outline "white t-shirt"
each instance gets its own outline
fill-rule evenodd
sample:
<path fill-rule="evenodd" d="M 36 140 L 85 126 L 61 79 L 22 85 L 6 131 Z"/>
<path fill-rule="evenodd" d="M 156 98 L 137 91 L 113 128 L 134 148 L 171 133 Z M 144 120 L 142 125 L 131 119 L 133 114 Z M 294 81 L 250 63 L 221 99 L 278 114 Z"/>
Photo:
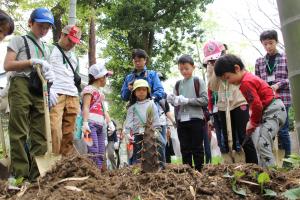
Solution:
<path fill-rule="evenodd" d="M 72 96 L 78 96 L 78 91 L 75 85 L 74 80 L 74 74 L 71 68 L 66 60 L 64 62 L 63 56 L 59 49 L 55 46 L 53 49 L 49 59 L 50 64 L 54 67 L 53 68 L 55 75 L 55 79 L 52 86 L 51 85 L 51 90 L 53 90 L 58 94 L 62 94 Z M 72 51 L 68 51 L 68 52 L 64 51 L 65 55 L 67 56 L 71 63 L 75 71 L 78 65 L 78 61 L 76 56 Z"/>

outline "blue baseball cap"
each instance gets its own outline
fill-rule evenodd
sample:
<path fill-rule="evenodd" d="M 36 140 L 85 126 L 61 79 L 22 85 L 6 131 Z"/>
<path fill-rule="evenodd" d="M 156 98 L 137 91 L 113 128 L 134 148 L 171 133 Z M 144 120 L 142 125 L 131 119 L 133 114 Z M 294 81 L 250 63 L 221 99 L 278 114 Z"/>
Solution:
<path fill-rule="evenodd" d="M 54 18 L 52 12 L 46 8 L 38 8 L 36 9 L 31 13 L 30 18 L 32 20 L 35 22 L 45 23 L 49 23 L 54 27 L 55 27 L 54 22 Z"/>

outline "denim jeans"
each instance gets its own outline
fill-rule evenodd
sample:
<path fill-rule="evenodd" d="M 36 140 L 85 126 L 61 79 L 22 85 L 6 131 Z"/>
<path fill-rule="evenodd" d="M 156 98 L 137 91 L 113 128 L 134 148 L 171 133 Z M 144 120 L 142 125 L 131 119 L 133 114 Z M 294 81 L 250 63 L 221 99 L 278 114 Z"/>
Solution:
<path fill-rule="evenodd" d="M 286 121 L 285 123 L 279 131 L 279 138 L 281 141 L 282 146 L 285 151 L 285 157 L 288 157 L 291 153 L 291 142 L 289 132 L 289 119 L 288 114 L 289 110 L 289 106 L 286 107 L 287 116 Z"/>

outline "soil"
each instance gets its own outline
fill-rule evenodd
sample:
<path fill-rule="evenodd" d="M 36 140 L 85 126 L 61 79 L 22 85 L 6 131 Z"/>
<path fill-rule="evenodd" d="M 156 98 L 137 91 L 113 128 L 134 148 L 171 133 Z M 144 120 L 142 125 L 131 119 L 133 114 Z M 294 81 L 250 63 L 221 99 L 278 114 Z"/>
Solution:
<path fill-rule="evenodd" d="M 31 184 L 26 191 L 21 197 L 17 197 L 14 193 L 8 190 L 5 182 L 0 182 L 0 198 L 30 200 L 36 199 L 59 200 L 65 199 L 88 200 L 95 200 L 99 199 L 104 200 L 118 199 L 123 200 L 137 200 L 174 199 L 182 200 L 205 199 L 225 200 L 228 199 L 241 199 L 241 197 L 233 192 L 231 188 L 231 179 L 223 176 L 227 173 L 232 175 L 237 171 L 241 171 L 246 174 L 237 182 L 237 187 L 246 189 L 246 199 L 265 199 L 260 193 L 260 188 L 257 184 L 256 177 L 258 173 L 265 171 L 270 175 L 271 181 L 265 185 L 265 188 L 271 189 L 279 194 L 291 188 L 299 187 L 300 181 L 300 169 L 283 172 L 275 170 L 267 170 L 253 164 L 212 165 L 206 165 L 201 173 L 198 172 L 185 165 L 178 165 L 170 164 L 165 167 L 167 168 L 156 173 L 141 173 L 140 166 L 133 166 L 127 167 L 117 170 L 109 171 L 102 173 L 97 168 L 89 159 L 81 156 L 75 156 L 64 159 L 60 162 L 50 171 L 36 183 Z M 74 177 L 81 178 L 86 176 L 86 180 L 66 180 L 64 179 Z M 279 195 L 275 199 L 285 199 Z"/>

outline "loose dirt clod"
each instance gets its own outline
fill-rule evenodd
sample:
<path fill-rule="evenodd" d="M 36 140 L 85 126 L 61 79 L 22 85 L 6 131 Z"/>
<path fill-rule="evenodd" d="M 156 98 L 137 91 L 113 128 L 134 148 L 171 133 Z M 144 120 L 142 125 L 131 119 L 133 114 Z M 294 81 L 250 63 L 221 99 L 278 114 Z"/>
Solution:
<path fill-rule="evenodd" d="M 155 173 L 134 173 L 134 169 L 141 166 L 133 166 L 103 173 L 87 158 L 80 156 L 66 158 L 59 163 L 49 172 L 36 183 L 30 185 L 26 192 L 21 199 L 24 200 L 43 199 L 52 200 L 67 200 L 71 199 L 88 200 L 131 200 L 135 199 L 150 200 L 158 199 L 163 200 L 167 199 L 174 200 L 213 199 L 220 200 L 241 199 L 241 197 L 232 192 L 231 185 L 231 180 L 224 177 L 224 173 L 233 174 L 237 169 L 245 173 L 241 180 L 257 183 L 256 175 L 264 171 L 269 174 L 271 181 L 264 186 L 280 194 L 290 188 L 299 187 L 300 171 L 299 169 L 286 172 L 281 172 L 270 170 L 266 170 L 256 165 L 252 164 L 214 165 L 206 165 L 201 173 L 197 172 L 186 165 L 177 165 L 171 164 L 166 166 L 166 169 Z M 246 189 L 246 195 L 245 199 L 257 200 L 264 199 L 260 192 L 260 187 L 246 183 L 238 182 L 237 186 Z M 0 182 L 0 197 L 4 196 L 8 199 L 17 199 L 16 195 L 7 190 L 4 183 Z M 67 178 L 77 178 L 89 176 L 86 180 L 78 179 L 68 179 L 68 181 L 58 182 Z M 280 196 L 275 199 L 285 199 Z"/>

